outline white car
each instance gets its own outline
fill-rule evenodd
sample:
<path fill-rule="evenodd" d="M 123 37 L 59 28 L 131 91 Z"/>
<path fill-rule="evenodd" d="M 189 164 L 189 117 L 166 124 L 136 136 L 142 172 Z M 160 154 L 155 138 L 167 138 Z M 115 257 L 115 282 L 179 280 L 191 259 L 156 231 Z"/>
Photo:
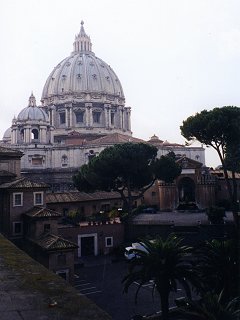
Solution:
<path fill-rule="evenodd" d="M 125 257 L 128 261 L 133 259 L 134 258 L 139 256 L 133 251 L 136 250 L 140 250 L 144 252 L 148 252 L 147 251 L 144 246 L 140 243 L 132 243 L 132 246 L 128 247 L 125 248 L 124 255 Z"/>

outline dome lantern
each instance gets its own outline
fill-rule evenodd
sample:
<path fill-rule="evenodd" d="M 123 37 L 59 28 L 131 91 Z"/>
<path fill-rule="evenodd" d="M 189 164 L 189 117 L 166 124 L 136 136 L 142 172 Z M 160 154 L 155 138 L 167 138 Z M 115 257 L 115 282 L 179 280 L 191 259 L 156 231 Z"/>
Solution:
<path fill-rule="evenodd" d="M 36 103 L 36 99 L 34 95 L 33 96 L 33 92 L 32 92 L 30 97 L 29 98 L 29 102 L 28 106 L 31 107 L 36 107 L 37 106 Z"/>
<path fill-rule="evenodd" d="M 79 34 L 75 36 L 75 40 L 73 44 L 73 53 L 81 52 L 92 51 L 92 45 L 90 37 L 87 35 L 83 27 L 84 23 L 85 22 L 81 21 L 81 25 L 80 32 Z"/>

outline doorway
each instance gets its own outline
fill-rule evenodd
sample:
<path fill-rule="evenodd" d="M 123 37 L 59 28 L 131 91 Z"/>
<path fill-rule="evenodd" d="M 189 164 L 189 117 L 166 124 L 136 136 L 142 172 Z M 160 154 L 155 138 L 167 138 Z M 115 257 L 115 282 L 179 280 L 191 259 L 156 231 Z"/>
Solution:
<path fill-rule="evenodd" d="M 197 209 L 195 194 L 195 185 L 194 181 L 190 178 L 189 177 L 185 177 L 181 179 L 178 185 L 179 203 L 178 210 L 186 210 Z"/>
<path fill-rule="evenodd" d="M 79 235 L 78 238 L 78 247 L 79 245 L 78 252 L 78 257 L 90 256 L 94 256 L 97 255 L 97 234 L 88 234 L 86 235 Z"/>

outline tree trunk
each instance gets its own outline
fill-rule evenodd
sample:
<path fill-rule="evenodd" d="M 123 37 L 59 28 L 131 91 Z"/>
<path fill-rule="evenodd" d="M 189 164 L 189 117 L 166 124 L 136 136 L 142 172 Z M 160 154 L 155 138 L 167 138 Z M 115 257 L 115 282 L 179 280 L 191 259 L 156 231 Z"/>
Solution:
<path fill-rule="evenodd" d="M 217 152 L 221 161 L 224 173 L 224 176 L 231 204 L 234 222 L 237 228 L 238 228 L 239 224 L 238 217 L 238 210 L 236 207 L 236 201 L 235 197 L 237 196 L 237 187 L 233 184 L 236 183 L 235 175 L 232 176 L 233 186 L 231 185 L 230 180 L 228 176 L 227 167 L 226 169 L 225 161 L 219 149 L 218 148 L 214 148 Z"/>
<path fill-rule="evenodd" d="M 164 320 L 168 320 L 169 318 L 169 290 L 166 285 L 162 284 L 157 286 L 157 291 L 159 292 L 160 296 L 161 303 L 162 319 Z"/>

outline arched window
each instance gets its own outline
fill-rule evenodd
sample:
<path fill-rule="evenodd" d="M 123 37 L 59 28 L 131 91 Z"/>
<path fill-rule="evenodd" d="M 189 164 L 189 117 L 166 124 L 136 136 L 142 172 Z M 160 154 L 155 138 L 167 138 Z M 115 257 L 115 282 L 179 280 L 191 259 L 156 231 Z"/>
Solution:
<path fill-rule="evenodd" d="M 187 177 L 183 177 L 179 182 L 178 186 L 179 196 L 179 201 L 184 203 L 195 202 L 195 184 L 193 180 L 191 178 Z"/>
<path fill-rule="evenodd" d="M 34 140 L 38 140 L 39 138 L 39 133 L 37 129 L 33 129 L 31 132 L 31 139 Z"/>
<path fill-rule="evenodd" d="M 24 138 L 24 129 L 21 129 L 20 134 L 20 140 L 22 140 L 23 142 Z"/>

